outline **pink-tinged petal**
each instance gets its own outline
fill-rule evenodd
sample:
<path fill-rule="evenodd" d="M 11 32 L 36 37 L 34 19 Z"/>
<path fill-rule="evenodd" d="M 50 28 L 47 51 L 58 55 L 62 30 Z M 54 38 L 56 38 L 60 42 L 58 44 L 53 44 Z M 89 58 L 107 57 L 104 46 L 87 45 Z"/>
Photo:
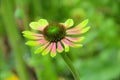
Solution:
<path fill-rule="evenodd" d="M 43 31 L 44 27 L 42 27 L 40 26 L 37 30 Z"/>
<path fill-rule="evenodd" d="M 46 39 L 40 39 L 42 40 L 34 41 L 28 41 L 24 44 L 31 46 L 39 46 L 44 44 L 48 42 L 49 41 L 44 40 Z"/>
<path fill-rule="evenodd" d="M 35 34 L 32 35 L 35 36 L 43 37 L 43 34 L 39 34 L 35 33 Z"/>
<path fill-rule="evenodd" d="M 22 34 L 23 32 L 23 36 L 29 39 L 31 39 L 36 40 L 41 38 L 42 37 L 44 36 L 42 34 L 38 34 L 30 31 L 23 31 Z"/>
<path fill-rule="evenodd" d="M 70 29 L 66 30 L 69 32 L 77 31 L 80 31 L 81 29 L 75 27 Z"/>
<path fill-rule="evenodd" d="M 44 55 L 48 54 L 51 50 L 53 46 L 53 43 L 49 43 L 51 44 L 42 52 L 42 55 Z"/>
<path fill-rule="evenodd" d="M 44 39 L 38 40 L 38 43 L 43 44 L 47 43 L 49 41 L 44 40 L 46 39 Z"/>
<path fill-rule="evenodd" d="M 81 34 L 81 31 L 67 31 L 65 32 L 69 35 L 73 34 L 74 35 Z"/>
<path fill-rule="evenodd" d="M 62 42 L 67 45 L 73 47 L 81 47 L 83 45 L 79 44 L 75 44 L 72 42 L 66 39 L 63 39 Z"/>
<path fill-rule="evenodd" d="M 79 27 L 71 28 L 73 29 L 68 29 L 67 32 L 78 32 L 83 33 L 87 32 L 90 28 L 90 26 L 89 26 L 85 28 L 81 28 L 81 30 Z"/>
<path fill-rule="evenodd" d="M 67 30 L 66 32 L 69 34 L 81 34 L 87 32 L 90 28 L 90 26 L 89 26 L 85 28 L 83 28 L 75 27 Z"/>
<path fill-rule="evenodd" d="M 35 52 L 35 54 L 37 54 L 43 51 L 49 44 L 49 42 L 46 43 L 40 46 L 40 48 L 38 48 Z"/>
<path fill-rule="evenodd" d="M 66 39 L 64 39 L 61 41 L 67 45 L 72 46 L 76 46 L 74 44 Z"/>
<path fill-rule="evenodd" d="M 72 38 L 74 37 L 64 37 L 68 40 L 74 42 L 80 42 L 84 40 L 84 37 Z"/>
<path fill-rule="evenodd" d="M 61 41 L 64 46 L 65 52 L 68 52 L 69 50 L 69 45 L 65 43 L 65 42 L 61 40 Z"/>
<path fill-rule="evenodd" d="M 50 54 L 53 58 L 55 56 L 57 51 L 56 50 L 56 43 L 54 41 L 53 44 L 52 49 Z"/>
<path fill-rule="evenodd" d="M 57 44 L 57 51 L 61 53 L 64 49 L 63 48 L 63 47 L 59 41 Z"/>

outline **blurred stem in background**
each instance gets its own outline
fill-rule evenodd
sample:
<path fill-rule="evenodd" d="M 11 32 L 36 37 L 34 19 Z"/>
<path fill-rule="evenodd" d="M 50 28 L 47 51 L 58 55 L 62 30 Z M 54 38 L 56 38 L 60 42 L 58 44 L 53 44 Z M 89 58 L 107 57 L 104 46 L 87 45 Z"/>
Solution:
<path fill-rule="evenodd" d="M 68 57 L 66 53 L 61 53 L 61 56 L 64 60 L 68 66 L 73 75 L 75 80 L 80 80 L 79 74 L 78 73 L 76 69 L 75 71 L 75 68 L 72 63 L 72 62 L 69 57 Z"/>
<path fill-rule="evenodd" d="M 25 29 L 28 29 L 28 19 L 27 15 L 28 7 L 28 2 L 29 4 L 28 0 L 15 0 L 16 4 L 16 8 L 15 15 L 16 19 L 22 22 Z"/>
<path fill-rule="evenodd" d="M 9 41 L 10 44 L 13 51 L 13 52 L 15 59 L 17 72 L 20 78 L 20 80 L 30 80 L 30 76 L 27 75 L 29 75 L 27 69 L 27 68 L 24 62 L 22 53 L 24 52 L 21 50 L 22 45 L 21 47 L 21 38 L 19 32 L 18 34 L 19 30 L 18 32 L 17 27 L 15 23 L 13 10 L 12 5 L 9 0 L 2 0 L 1 2 L 2 12 L 3 18 L 5 25 L 5 27 Z"/>

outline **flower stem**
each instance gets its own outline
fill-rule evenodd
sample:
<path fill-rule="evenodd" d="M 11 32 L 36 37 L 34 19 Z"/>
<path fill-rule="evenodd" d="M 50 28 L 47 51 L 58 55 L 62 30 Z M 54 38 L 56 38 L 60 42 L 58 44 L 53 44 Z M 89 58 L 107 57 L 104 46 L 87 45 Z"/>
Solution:
<path fill-rule="evenodd" d="M 61 53 L 61 55 L 64 60 L 68 66 L 73 75 L 75 80 L 80 80 L 79 74 L 78 73 L 75 69 L 75 68 L 72 63 L 72 62 L 68 56 L 66 55 L 68 54 L 65 54 Z"/>
<path fill-rule="evenodd" d="M 5 28 L 8 38 L 11 48 L 12 52 L 13 50 L 14 59 L 15 57 L 16 67 L 17 73 L 20 79 L 21 80 L 32 80 L 29 78 L 31 78 L 29 74 L 28 70 L 23 58 L 23 54 L 21 53 L 25 53 L 23 49 L 22 51 L 22 47 L 24 47 L 22 44 L 21 35 L 20 37 L 19 31 L 15 22 L 14 17 L 14 10 L 12 5 L 9 0 L 2 0 L 1 3 L 2 17 L 3 20 L 5 24 Z M 12 0 L 11 2 L 13 2 Z"/>

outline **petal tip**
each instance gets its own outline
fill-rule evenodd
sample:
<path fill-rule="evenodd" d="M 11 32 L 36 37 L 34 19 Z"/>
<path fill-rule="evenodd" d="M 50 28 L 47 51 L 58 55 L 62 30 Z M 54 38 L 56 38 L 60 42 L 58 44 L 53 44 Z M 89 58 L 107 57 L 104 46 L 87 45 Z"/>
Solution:
<path fill-rule="evenodd" d="M 69 49 L 67 48 L 66 47 L 65 52 L 69 52 Z"/>
<path fill-rule="evenodd" d="M 57 55 L 55 54 L 51 54 L 50 53 L 51 57 L 55 57 Z"/>
<path fill-rule="evenodd" d="M 84 33 L 88 31 L 90 31 L 88 30 L 92 27 L 89 26 L 87 27 L 84 29 L 83 29 L 82 33 Z"/>
<path fill-rule="evenodd" d="M 45 19 L 39 19 L 38 22 L 42 27 L 46 27 L 44 26 L 48 25 L 48 21 Z"/>
<path fill-rule="evenodd" d="M 67 26 L 68 29 L 70 27 L 73 26 L 74 22 L 73 19 L 67 19 L 64 24 Z"/>
<path fill-rule="evenodd" d="M 84 39 L 85 41 L 85 37 L 81 37 L 80 41 L 81 43 Z"/>

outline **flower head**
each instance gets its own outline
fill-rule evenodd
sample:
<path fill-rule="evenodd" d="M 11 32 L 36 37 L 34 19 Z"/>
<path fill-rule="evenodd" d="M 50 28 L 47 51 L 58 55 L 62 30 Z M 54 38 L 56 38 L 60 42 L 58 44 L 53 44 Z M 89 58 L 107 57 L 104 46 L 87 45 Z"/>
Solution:
<path fill-rule="evenodd" d="M 23 36 L 29 39 L 31 39 L 31 40 L 26 42 L 26 45 L 33 46 L 39 46 L 39 48 L 34 52 L 37 53 L 42 53 L 42 55 L 46 55 L 46 54 L 50 53 L 51 56 L 54 57 L 58 51 L 60 53 L 64 51 L 67 52 L 69 51 L 69 47 L 80 47 L 83 45 L 78 42 L 81 42 L 84 38 L 85 37 L 80 37 L 80 35 L 88 31 L 90 28 L 89 26 L 85 28 L 84 28 L 87 24 L 89 19 L 85 20 L 76 26 L 74 28 L 73 25 L 74 23 L 72 19 L 68 19 L 68 20 L 64 22 L 66 23 L 55 23 L 49 24 L 46 19 L 41 19 L 36 22 L 32 22 L 30 23 L 30 27 L 34 30 L 38 30 L 39 32 L 37 33 L 29 31 L 23 31 Z"/>

